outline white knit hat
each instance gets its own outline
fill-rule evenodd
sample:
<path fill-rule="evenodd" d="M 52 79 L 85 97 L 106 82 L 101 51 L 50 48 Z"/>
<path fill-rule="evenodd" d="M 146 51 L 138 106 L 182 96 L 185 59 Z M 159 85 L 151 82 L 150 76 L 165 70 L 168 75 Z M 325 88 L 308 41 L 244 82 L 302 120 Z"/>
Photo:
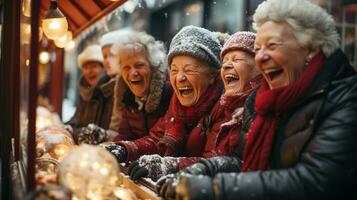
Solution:
<path fill-rule="evenodd" d="M 103 35 L 100 40 L 100 45 L 102 48 L 108 45 L 112 45 L 117 42 L 120 38 L 125 37 L 125 35 L 129 34 L 133 31 L 132 30 L 128 28 L 123 28 L 125 29 L 120 29 L 115 31 L 109 32 Z"/>
<path fill-rule="evenodd" d="M 85 63 L 89 61 L 95 61 L 100 63 L 101 65 L 103 62 L 103 58 L 101 48 L 99 45 L 91 45 L 87 47 L 86 47 L 84 51 L 82 51 L 78 57 L 78 64 L 81 69 Z"/>

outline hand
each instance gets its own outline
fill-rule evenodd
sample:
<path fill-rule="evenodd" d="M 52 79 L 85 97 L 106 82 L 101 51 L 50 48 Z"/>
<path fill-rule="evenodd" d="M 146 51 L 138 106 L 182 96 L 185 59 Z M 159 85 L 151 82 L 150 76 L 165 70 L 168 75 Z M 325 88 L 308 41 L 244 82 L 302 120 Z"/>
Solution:
<path fill-rule="evenodd" d="M 142 177 L 148 177 L 152 179 L 154 181 L 156 181 L 161 177 L 168 174 L 178 171 L 177 165 L 179 161 L 179 158 L 169 157 L 162 157 L 156 154 L 152 155 L 146 155 L 142 156 L 131 164 L 128 170 L 129 175 L 132 180 L 136 180 Z"/>
<path fill-rule="evenodd" d="M 119 163 L 121 163 L 125 161 L 127 156 L 127 151 L 125 147 L 121 145 L 117 144 L 100 144 L 100 146 L 105 148 L 107 150 L 113 155 L 114 155 Z"/>
<path fill-rule="evenodd" d="M 175 174 L 170 174 L 162 177 L 157 181 L 156 186 L 156 191 L 159 195 L 160 196 L 164 198 L 162 199 L 175 199 L 176 193 L 176 191 L 175 191 L 178 180 L 178 178 L 179 174 L 177 173 Z"/>
<path fill-rule="evenodd" d="M 176 195 L 175 199 L 178 200 L 205 200 L 214 199 L 215 197 L 212 184 L 212 179 L 208 176 L 199 175 L 197 176 L 187 176 L 183 175 L 181 176 L 180 176 L 178 180 L 179 180 L 176 187 Z"/>
<path fill-rule="evenodd" d="M 81 143 L 89 144 L 93 144 L 95 145 L 105 141 L 107 137 L 106 131 L 98 126 L 94 124 L 90 124 L 86 127 L 84 127 L 79 130 L 78 137 L 78 144 L 83 144 Z"/>

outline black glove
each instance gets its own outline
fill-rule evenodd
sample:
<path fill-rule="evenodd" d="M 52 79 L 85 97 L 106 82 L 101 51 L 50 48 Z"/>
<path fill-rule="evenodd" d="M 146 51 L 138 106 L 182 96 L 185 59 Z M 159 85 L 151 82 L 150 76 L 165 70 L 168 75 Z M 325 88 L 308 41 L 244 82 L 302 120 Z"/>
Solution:
<path fill-rule="evenodd" d="M 90 124 L 86 127 L 80 128 L 80 129 L 77 136 L 78 138 L 78 144 L 84 144 L 82 143 L 89 144 L 93 144 L 95 145 L 105 141 L 107 138 L 107 134 L 105 130 L 94 124 Z"/>
<path fill-rule="evenodd" d="M 156 192 L 164 199 L 174 199 L 176 195 L 176 191 L 175 191 L 178 180 L 179 174 L 177 173 L 175 174 L 170 174 L 163 177 L 158 180 L 156 184 Z"/>
<path fill-rule="evenodd" d="M 99 146 L 103 147 L 116 157 L 116 158 L 119 163 L 125 162 L 125 161 L 127 157 L 127 151 L 125 147 L 121 145 L 117 144 L 102 144 Z"/>
<path fill-rule="evenodd" d="M 164 179 L 160 179 L 156 185 L 160 185 L 157 192 L 158 192 L 160 196 L 164 199 L 177 199 L 182 200 L 180 199 L 195 200 L 207 200 L 215 198 L 212 183 L 212 179 L 208 176 L 199 175 L 195 175 L 181 174 L 179 177 L 177 173 L 176 175 L 169 175 Z"/>
<path fill-rule="evenodd" d="M 136 180 L 142 177 L 148 177 L 152 179 L 154 181 L 156 181 L 161 177 L 168 174 L 177 172 L 178 170 L 177 165 L 179 161 L 179 158 L 169 157 L 162 157 L 156 154 L 152 155 L 146 155 L 142 156 L 131 164 L 128 170 L 129 175 L 132 180 Z"/>
<path fill-rule="evenodd" d="M 178 200 L 211 200 L 215 199 L 211 177 L 207 176 L 200 175 L 196 176 L 186 176 L 184 175 L 179 177 L 178 182 L 176 188 L 176 195 L 175 199 Z"/>

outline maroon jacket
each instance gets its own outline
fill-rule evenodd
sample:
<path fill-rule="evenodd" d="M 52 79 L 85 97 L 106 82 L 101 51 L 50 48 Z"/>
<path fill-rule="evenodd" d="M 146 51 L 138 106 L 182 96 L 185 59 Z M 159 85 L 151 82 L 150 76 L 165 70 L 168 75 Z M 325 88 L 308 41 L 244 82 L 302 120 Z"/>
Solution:
<path fill-rule="evenodd" d="M 226 97 L 223 94 L 221 98 L 215 105 L 210 114 L 201 119 L 197 126 L 193 129 L 189 135 L 185 151 L 192 153 L 188 157 L 180 159 L 178 166 L 180 170 L 195 163 L 202 157 L 207 158 L 218 156 L 233 156 L 237 143 L 242 121 L 244 103 L 246 99 L 261 81 L 261 75 L 251 80 L 252 81 L 245 88 L 243 93 L 234 96 Z"/>
<path fill-rule="evenodd" d="M 196 126 L 200 119 L 211 110 L 221 95 L 223 88 L 223 84 L 219 77 L 218 77 L 215 82 L 200 99 L 198 103 L 191 108 L 183 108 L 179 103 L 175 95 L 172 96 L 168 111 L 166 113 L 151 129 L 149 135 L 134 141 L 122 141 L 117 143 L 125 146 L 127 150 L 127 161 L 135 160 L 142 155 L 157 154 L 164 156 L 188 156 L 193 155 L 192 152 L 185 151 L 186 142 L 192 129 Z"/>
<path fill-rule="evenodd" d="M 125 106 L 123 107 L 121 115 L 122 115 L 118 131 L 119 135 L 115 137 L 114 142 L 117 142 L 125 140 L 133 140 L 138 139 L 147 135 L 148 135 L 149 131 L 155 124 L 166 112 L 169 106 L 171 96 L 173 92 L 168 80 L 164 85 L 161 93 L 156 95 L 160 100 L 155 109 L 151 112 L 145 107 L 140 110 L 139 111 L 138 106 L 135 102 L 135 98 L 129 90 L 125 95 L 124 93 L 123 101 Z M 150 104 L 149 99 L 146 104 Z"/>

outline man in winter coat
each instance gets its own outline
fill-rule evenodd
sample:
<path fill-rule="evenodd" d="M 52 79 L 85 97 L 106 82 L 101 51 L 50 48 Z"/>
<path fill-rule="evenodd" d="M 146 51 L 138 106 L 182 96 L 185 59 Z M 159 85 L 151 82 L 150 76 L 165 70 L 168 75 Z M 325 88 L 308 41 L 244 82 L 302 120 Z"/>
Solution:
<path fill-rule="evenodd" d="M 321 8 L 305 0 L 267 0 L 260 5 L 254 15 L 254 25 L 257 30 L 257 36 L 255 44 L 255 61 L 263 73 L 264 79 L 259 89 L 247 102 L 244 127 L 249 127 L 249 131 L 241 131 L 236 157 L 221 157 L 204 160 L 184 170 L 178 179 L 170 178 L 161 180 L 159 186 L 160 194 L 166 198 L 183 199 L 294 199 L 356 199 L 357 171 L 357 128 L 355 124 L 357 120 L 357 75 L 344 54 L 338 47 L 339 38 L 333 18 Z"/>

